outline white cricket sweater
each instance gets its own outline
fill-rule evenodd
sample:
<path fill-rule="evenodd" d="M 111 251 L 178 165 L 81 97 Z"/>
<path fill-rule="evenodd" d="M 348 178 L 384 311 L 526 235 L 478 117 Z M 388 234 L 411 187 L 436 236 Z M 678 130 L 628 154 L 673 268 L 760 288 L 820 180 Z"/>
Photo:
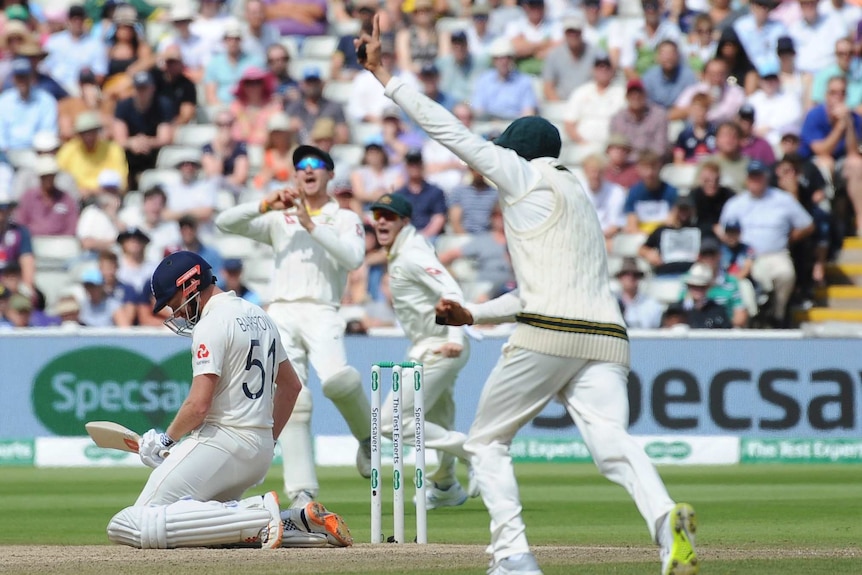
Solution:
<path fill-rule="evenodd" d="M 238 234 L 272 246 L 275 254 L 275 262 L 272 279 L 272 302 L 311 302 L 339 307 L 346 285 L 348 272 L 359 267 L 363 262 L 365 250 L 364 228 L 358 216 L 352 211 L 341 209 L 331 200 L 318 211 L 310 214 L 316 226 L 310 234 L 302 226 L 295 214 L 296 208 L 259 214 L 259 203 L 242 204 L 220 213 L 215 222 L 218 228 L 224 232 Z"/>
<path fill-rule="evenodd" d="M 609 285 L 605 245 L 599 221 L 587 195 L 574 175 L 550 157 L 527 161 L 511 150 L 497 146 L 473 133 L 445 109 L 395 77 L 386 85 L 386 93 L 431 137 L 445 146 L 495 184 L 499 192 L 513 266 L 519 287 L 522 311 L 515 316 L 519 324 L 509 341 L 515 346 L 550 355 L 629 364 L 629 343 L 623 318 Z"/>

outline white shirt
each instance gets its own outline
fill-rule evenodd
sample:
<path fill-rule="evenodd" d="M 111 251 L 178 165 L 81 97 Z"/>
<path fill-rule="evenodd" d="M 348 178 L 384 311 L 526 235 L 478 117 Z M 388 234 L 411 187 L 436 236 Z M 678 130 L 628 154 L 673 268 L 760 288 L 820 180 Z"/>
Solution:
<path fill-rule="evenodd" d="M 816 22 L 812 25 L 803 19 L 791 26 L 789 32 L 794 41 L 796 52 L 796 68 L 802 72 L 815 73 L 834 64 L 835 60 L 835 41 L 846 34 L 846 26 L 843 20 L 837 16 L 819 16 Z"/>
<path fill-rule="evenodd" d="M 461 167 L 457 169 L 449 169 L 433 173 L 427 173 L 425 179 L 429 182 L 439 187 L 448 195 L 452 190 L 463 182 L 467 169 L 466 165 L 452 152 L 441 144 L 433 140 L 427 140 L 422 147 L 422 151 L 423 161 L 426 167 L 431 164 L 455 162 L 458 162 Z"/>
<path fill-rule="evenodd" d="M 107 71 L 108 60 L 106 47 L 99 40 L 87 34 L 79 38 L 74 38 L 68 30 L 64 30 L 51 35 L 45 43 L 45 51 L 49 54 L 41 65 L 41 69 L 52 77 L 67 89 L 78 88 L 80 71 L 85 68 L 90 68 L 95 75 L 105 75 Z"/>
<path fill-rule="evenodd" d="M 201 39 L 203 45 L 202 49 L 204 53 L 210 56 L 216 53 L 224 52 L 224 31 L 229 23 L 236 23 L 236 20 L 229 16 L 219 15 L 214 18 L 207 19 L 199 18 L 193 21 L 190 25 L 190 32 Z"/>
<path fill-rule="evenodd" d="M 590 188 L 586 178 L 581 178 L 582 185 L 593 204 L 596 210 L 603 231 L 607 231 L 610 227 L 621 227 L 625 225 L 626 221 L 624 213 L 624 206 L 627 196 L 627 191 L 622 186 L 606 180 L 602 180 L 601 185 L 598 191 L 594 191 Z"/>
<path fill-rule="evenodd" d="M 125 223 L 128 228 L 137 227 L 146 233 L 150 239 L 145 251 L 145 259 L 158 262 L 165 256 L 165 249 L 169 246 L 179 246 L 182 242 L 178 222 L 162 220 L 152 227 L 146 220 L 140 207 L 127 207 L 120 211 L 119 216 L 120 220 Z"/>
<path fill-rule="evenodd" d="M 213 295 L 204 308 L 200 319 L 192 332 L 192 358 L 193 376 L 212 374 L 219 376 L 211 405 L 204 422 L 227 427 L 252 428 L 272 428 L 274 381 L 279 365 L 288 358 L 274 321 L 259 307 L 237 296 L 233 291 Z"/>
<path fill-rule="evenodd" d="M 225 210 L 216 219 L 216 224 L 222 232 L 239 234 L 272 246 L 275 253 L 275 263 L 271 288 L 273 302 L 307 301 L 339 307 L 346 284 L 348 272 L 357 268 L 363 263 L 365 252 L 365 237 L 363 225 L 358 215 L 351 211 L 340 209 L 334 201 L 330 201 L 317 213 L 311 215 L 316 227 L 310 235 L 296 218 L 296 208 L 260 215 L 258 203 L 247 203 Z"/>
<path fill-rule="evenodd" d="M 537 25 L 533 25 L 525 16 L 524 18 L 508 23 L 505 29 L 504 36 L 510 40 L 522 35 L 527 42 L 535 43 L 550 40 L 557 42 L 562 41 L 563 37 L 563 33 L 562 26 L 558 23 L 545 18 Z"/>
<path fill-rule="evenodd" d="M 117 274 L 117 280 L 133 288 L 138 294 L 145 290 L 148 295 L 150 292 L 150 283 L 153 272 L 157 266 L 161 258 L 157 261 L 144 260 L 141 265 L 134 265 L 121 256 Z"/>
<path fill-rule="evenodd" d="M 637 62 L 638 55 L 641 50 L 654 50 L 663 40 L 672 40 L 678 45 L 682 42 L 683 36 L 678 26 L 674 23 L 666 20 L 661 22 L 653 35 L 649 36 L 646 29 L 646 25 L 643 19 L 628 20 L 620 19 L 615 22 L 617 29 L 616 33 L 609 33 L 609 48 L 618 48 L 620 51 L 619 68 L 634 68 Z"/>
<path fill-rule="evenodd" d="M 386 108 L 392 106 L 392 101 L 385 96 L 383 87 L 370 71 L 364 70 L 354 76 L 352 83 L 351 97 L 345 107 L 345 113 L 348 119 L 353 122 L 363 122 L 366 117 L 380 118 Z M 399 72 L 397 76 L 404 79 L 418 89 L 418 82 L 412 73 Z"/>
<path fill-rule="evenodd" d="M 800 100 L 793 94 L 780 90 L 771 96 L 759 90 L 749 97 L 748 102 L 755 110 L 755 121 L 754 128 L 759 132 L 761 128 L 770 129 L 765 138 L 771 145 L 776 146 L 780 141 L 782 135 L 789 128 L 800 128 L 803 118 L 803 110 Z"/>
<path fill-rule="evenodd" d="M 855 37 L 857 24 L 862 18 L 862 8 L 845 2 L 841 8 L 836 8 L 833 4 L 831 0 L 823 0 L 818 3 L 818 12 L 825 16 L 830 16 L 835 15 L 839 16 L 844 23 L 846 28 L 846 35 L 850 37 Z"/>
<path fill-rule="evenodd" d="M 197 179 L 188 184 L 183 181 L 170 185 L 165 186 L 165 193 L 167 197 L 167 209 L 178 212 L 187 212 L 200 207 L 208 207 L 215 208 L 217 203 L 217 188 L 213 181 L 206 179 Z"/>
<path fill-rule="evenodd" d="M 627 302 L 623 302 L 624 310 L 623 316 L 628 328 L 647 329 L 654 329 L 660 327 L 663 311 L 663 307 L 659 302 L 644 294 L 639 292 L 632 301 Z"/>
<path fill-rule="evenodd" d="M 740 222 L 741 232 L 740 241 L 750 246 L 757 255 L 776 253 L 787 249 L 789 237 L 792 230 L 806 228 L 814 221 L 797 200 L 787 193 L 777 188 L 768 188 L 762 197 L 756 198 L 746 191 L 731 198 L 722 209 L 719 222 L 723 225 L 730 221 Z"/>
<path fill-rule="evenodd" d="M 563 118 L 566 122 L 577 122 L 577 133 L 591 145 L 595 145 L 604 149 L 604 143 L 608 140 L 611 118 L 625 106 L 625 87 L 618 85 L 609 85 L 604 91 L 599 92 L 597 85 L 593 80 L 574 90 L 567 101 Z"/>
<path fill-rule="evenodd" d="M 388 266 L 393 307 L 399 323 L 414 345 L 430 338 L 443 339 L 462 345 L 464 340 L 462 328 L 436 325 L 434 308 L 441 297 L 463 303 L 464 299 L 462 291 L 458 284 L 436 257 L 434 249 L 423 236 L 417 234 L 412 224 L 401 229 L 390 251 Z"/>
<path fill-rule="evenodd" d="M 207 51 L 209 47 L 204 40 L 196 34 L 190 33 L 189 38 L 183 38 L 177 35 L 172 35 L 162 40 L 159 44 L 159 53 L 161 53 L 169 46 L 176 45 L 180 50 L 184 66 L 190 69 L 203 69 L 206 65 L 211 57 L 212 53 Z"/>
<path fill-rule="evenodd" d="M 98 240 L 105 240 L 116 241 L 118 234 L 118 230 L 107 214 L 97 205 L 89 205 L 81 211 L 77 224 L 76 235 L 80 241 L 86 238 Z"/>

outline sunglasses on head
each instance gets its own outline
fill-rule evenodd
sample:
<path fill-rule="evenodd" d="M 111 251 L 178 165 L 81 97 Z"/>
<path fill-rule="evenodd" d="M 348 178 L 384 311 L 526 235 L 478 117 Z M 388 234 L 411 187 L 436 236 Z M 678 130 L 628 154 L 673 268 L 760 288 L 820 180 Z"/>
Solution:
<path fill-rule="evenodd" d="M 325 162 L 321 158 L 310 156 L 299 161 L 295 166 L 297 170 L 304 170 L 310 167 L 314 170 L 319 169 L 324 169 L 327 167 Z"/>
<path fill-rule="evenodd" d="M 375 221 L 383 220 L 388 221 L 395 221 L 399 219 L 399 216 L 393 212 L 385 210 L 375 210 L 372 215 Z"/>

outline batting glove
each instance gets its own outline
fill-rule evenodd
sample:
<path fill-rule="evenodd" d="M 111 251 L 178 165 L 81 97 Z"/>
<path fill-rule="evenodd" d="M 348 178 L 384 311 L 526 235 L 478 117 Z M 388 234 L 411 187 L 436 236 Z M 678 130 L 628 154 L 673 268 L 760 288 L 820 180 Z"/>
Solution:
<path fill-rule="evenodd" d="M 151 429 L 143 435 L 139 445 L 139 455 L 143 463 L 149 467 L 154 469 L 163 463 L 170 447 L 174 445 L 175 441 L 166 434 L 157 432 L 155 429 Z"/>

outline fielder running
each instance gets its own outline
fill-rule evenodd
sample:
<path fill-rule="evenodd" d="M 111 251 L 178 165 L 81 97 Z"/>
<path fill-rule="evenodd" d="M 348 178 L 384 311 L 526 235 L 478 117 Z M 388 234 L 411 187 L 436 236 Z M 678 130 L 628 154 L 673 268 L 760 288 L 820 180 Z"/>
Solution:
<path fill-rule="evenodd" d="M 457 375 L 469 358 L 469 346 L 462 328 L 439 326 L 434 321 L 434 307 L 440 298 L 463 301 L 462 290 L 437 258 L 434 249 L 410 222 L 413 206 L 400 195 L 387 194 L 371 205 L 377 239 L 388 252 L 388 267 L 393 306 L 397 319 L 412 343 L 407 355 L 407 361 L 422 363 L 425 393 L 425 446 L 440 452 L 440 467 L 429 477 L 433 488 L 426 490 L 427 509 L 461 505 L 469 497 L 456 479 L 455 470 L 457 458 L 469 463 L 469 456 L 462 447 L 467 436 L 454 430 L 455 406 L 453 395 Z M 390 393 L 381 415 L 381 431 L 391 439 L 393 428 L 392 397 Z M 402 413 L 412 414 L 414 405 L 413 386 L 403 386 Z M 402 422 L 402 437 L 409 442 L 415 438 L 415 424 L 411 415 Z M 478 487 L 471 481 L 472 497 L 478 496 Z"/>
<path fill-rule="evenodd" d="M 558 130 L 544 119 L 533 117 L 517 119 L 492 143 L 472 133 L 448 111 L 392 75 L 380 64 L 379 15 L 371 35 L 363 33 L 355 45 L 368 53 L 363 63 L 385 87 L 385 91 L 431 138 L 443 144 L 498 187 L 512 262 L 520 291 L 517 306 L 504 314 L 519 323 L 484 387 L 465 448 L 471 454 L 474 473 L 491 518 L 491 575 L 540 575 L 540 569 L 528 545 L 509 448 L 514 435 L 554 398 L 562 402 L 578 427 L 601 473 L 630 492 L 654 540 L 661 548 L 662 574 L 691 575 L 699 571 L 694 550 L 694 515 L 690 505 L 674 503 L 646 453 L 627 432 L 628 415 L 627 380 L 629 369 L 629 343 L 620 310 L 609 288 L 606 254 L 602 232 L 595 211 L 576 177 L 557 160 L 562 146 Z M 444 323 L 462 323 L 450 311 L 464 309 L 454 301 L 438 309 Z"/>
<path fill-rule="evenodd" d="M 268 548 L 287 546 L 350 545 L 352 541 L 343 520 L 316 502 L 281 513 L 275 491 L 237 501 L 247 489 L 262 482 L 273 460 L 274 440 L 290 416 L 301 385 L 287 357 L 275 325 L 262 309 L 216 286 L 210 265 L 196 253 L 182 251 L 166 256 L 153 273 L 154 314 L 169 306 L 173 315 L 164 323 L 178 334 L 192 337 L 193 377 L 188 396 L 164 434 L 152 429 L 144 433 L 138 449 L 142 462 L 154 469 L 136 503 L 113 516 L 107 529 L 111 541 L 140 548 L 166 548 L 246 543 Z"/>
<path fill-rule="evenodd" d="M 360 444 L 357 454 L 357 467 L 362 477 L 370 477 L 370 429 L 368 423 L 369 403 L 358 371 L 347 364 L 344 342 L 345 322 L 337 313 L 347 281 L 347 274 L 362 264 L 365 251 L 364 227 L 356 213 L 340 208 L 327 194 L 327 185 L 333 176 L 334 162 L 327 152 L 311 146 L 299 146 L 293 153 L 296 189 L 274 191 L 259 203 L 243 204 L 222 212 L 215 223 L 223 232 L 241 235 L 272 246 L 275 253 L 275 267 L 272 284 L 272 301 L 268 309 L 280 332 L 287 354 L 303 385 L 292 415 L 279 439 L 284 454 L 284 482 L 286 495 L 296 504 L 316 498 L 319 488 L 315 470 L 311 431 L 312 396 L 306 387 L 309 361 L 318 374 L 324 395 L 333 401 Z"/>

